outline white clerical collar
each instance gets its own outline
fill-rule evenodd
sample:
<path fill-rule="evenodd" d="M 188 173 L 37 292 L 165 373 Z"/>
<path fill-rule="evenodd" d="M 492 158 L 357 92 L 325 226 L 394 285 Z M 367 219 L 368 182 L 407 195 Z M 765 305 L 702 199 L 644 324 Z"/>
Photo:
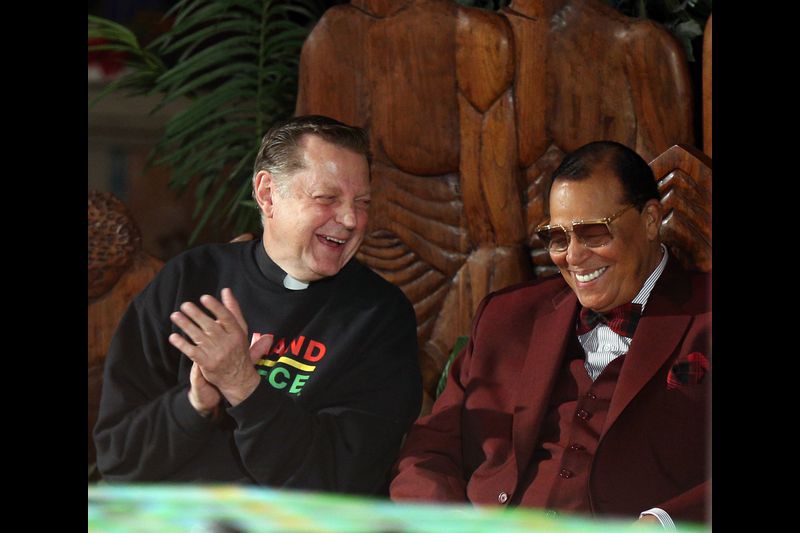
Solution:
<path fill-rule="evenodd" d="M 298 280 L 294 278 L 290 275 L 286 274 L 283 280 L 283 286 L 288 289 L 293 290 L 303 290 L 309 287 L 309 283 Z"/>
<path fill-rule="evenodd" d="M 298 280 L 287 273 L 278 265 L 274 261 L 268 254 L 262 242 L 257 242 L 255 256 L 256 262 L 260 270 L 265 277 L 274 283 L 281 285 L 285 288 L 293 291 L 308 289 L 309 283 Z"/>

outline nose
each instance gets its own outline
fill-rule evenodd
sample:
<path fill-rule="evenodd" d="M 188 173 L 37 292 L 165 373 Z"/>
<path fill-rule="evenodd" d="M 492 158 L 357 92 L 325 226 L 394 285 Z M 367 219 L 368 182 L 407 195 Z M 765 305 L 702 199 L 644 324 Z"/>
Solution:
<path fill-rule="evenodd" d="M 355 229 L 357 220 L 354 203 L 344 202 L 337 208 L 336 221 L 347 229 Z"/>
<path fill-rule="evenodd" d="M 588 248 L 579 241 L 573 233 L 570 237 L 566 253 L 566 258 L 568 265 L 578 265 L 591 253 Z"/>

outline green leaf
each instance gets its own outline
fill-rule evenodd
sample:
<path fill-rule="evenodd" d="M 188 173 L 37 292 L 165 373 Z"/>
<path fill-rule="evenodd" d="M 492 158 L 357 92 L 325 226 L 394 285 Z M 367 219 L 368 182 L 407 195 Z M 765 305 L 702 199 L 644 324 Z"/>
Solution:
<path fill-rule="evenodd" d="M 140 48 L 138 40 L 132 32 L 120 24 L 100 17 L 88 15 L 88 34 L 89 38 L 102 38 L 127 44 L 134 48 Z"/>
<path fill-rule="evenodd" d="M 244 78 L 233 78 L 215 90 L 205 94 L 191 101 L 183 111 L 176 113 L 170 121 L 165 131 L 166 136 L 172 136 L 175 131 L 191 128 L 193 124 L 203 120 L 218 110 L 226 107 L 235 106 L 243 113 L 252 114 L 255 110 L 256 88 L 251 80 Z"/>
<path fill-rule="evenodd" d="M 205 128 L 202 134 L 185 140 L 180 148 L 171 152 L 163 161 L 165 163 L 172 163 L 186 156 L 201 147 L 208 150 L 220 146 L 231 145 L 233 138 L 227 134 L 233 132 L 240 128 L 252 127 L 251 121 L 241 121 L 238 123 L 234 122 L 230 122 L 211 128 Z"/>
<path fill-rule="evenodd" d="M 131 52 L 136 50 L 131 50 L 130 46 L 122 44 L 97 44 L 95 45 L 89 45 L 88 48 L 89 52 L 112 51 Z"/>
<path fill-rule="evenodd" d="M 236 64 L 229 64 L 197 77 L 192 81 L 173 89 L 164 101 L 165 104 L 174 100 L 203 86 L 219 79 L 224 78 L 230 75 L 241 75 L 239 76 L 250 75 L 255 76 L 257 72 L 256 66 L 238 63 Z"/>
<path fill-rule="evenodd" d="M 228 2 L 202 0 L 193 3 L 186 8 L 179 11 L 176 15 L 172 30 L 173 35 L 192 29 L 196 25 L 203 25 L 215 20 L 217 16 L 224 14 L 228 7 Z"/>
<path fill-rule="evenodd" d="M 258 25 L 255 21 L 244 19 L 234 19 L 232 20 L 222 21 L 215 23 L 208 27 L 185 36 L 174 43 L 162 49 L 162 53 L 171 53 L 185 46 L 200 42 L 226 32 L 234 32 L 251 36 L 258 33 Z"/>
<path fill-rule="evenodd" d="M 245 55 L 256 56 L 258 48 L 246 46 L 251 42 L 250 38 L 245 36 L 232 38 L 209 47 L 167 71 L 158 81 L 158 87 L 166 89 L 171 85 L 178 86 L 189 81 L 197 72 L 207 70 L 215 67 L 219 64 L 230 64 L 231 57 L 239 57 Z"/>
<path fill-rule="evenodd" d="M 449 357 L 443 369 L 437 386 L 436 393 L 437 398 L 442 394 L 447 382 L 447 376 L 450 367 L 457 356 L 468 342 L 470 338 L 467 336 L 459 336 L 456 341 Z"/>

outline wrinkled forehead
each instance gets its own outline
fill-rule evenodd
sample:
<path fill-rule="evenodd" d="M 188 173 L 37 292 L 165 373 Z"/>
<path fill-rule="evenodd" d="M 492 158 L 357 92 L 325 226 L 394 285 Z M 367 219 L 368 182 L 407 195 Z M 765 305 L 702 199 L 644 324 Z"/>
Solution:
<path fill-rule="evenodd" d="M 625 197 L 620 180 L 613 174 L 606 171 L 593 173 L 582 179 L 559 178 L 554 181 L 551 188 L 549 202 L 549 215 L 551 224 L 569 225 L 572 221 L 598 219 L 610 216 L 625 205 Z"/>
<path fill-rule="evenodd" d="M 332 143 L 314 135 L 307 135 L 299 153 L 302 166 L 293 173 L 292 180 L 298 187 L 305 189 L 324 189 L 328 191 L 348 193 L 356 196 L 369 194 L 370 188 L 369 165 L 364 155 L 345 147 Z"/>

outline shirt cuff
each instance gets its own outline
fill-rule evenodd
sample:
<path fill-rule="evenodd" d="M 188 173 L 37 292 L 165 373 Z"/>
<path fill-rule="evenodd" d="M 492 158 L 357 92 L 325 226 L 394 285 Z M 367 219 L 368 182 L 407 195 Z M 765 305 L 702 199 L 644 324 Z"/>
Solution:
<path fill-rule="evenodd" d="M 287 404 L 294 404 L 294 401 L 285 394 L 275 389 L 269 384 L 265 378 L 262 378 L 259 384 L 253 392 L 236 406 L 232 406 L 228 405 L 226 410 L 234 419 L 240 428 L 244 426 L 260 424 L 271 419 L 279 413 L 288 409 Z"/>
<path fill-rule="evenodd" d="M 662 527 L 667 531 L 676 531 L 676 527 L 672 519 L 667 512 L 662 509 L 658 508 L 652 508 L 648 510 L 640 513 L 640 518 L 644 515 L 651 515 L 656 517 L 659 521 Z"/>
<path fill-rule="evenodd" d="M 197 412 L 191 404 L 188 398 L 188 387 L 179 387 L 173 394 L 171 402 L 171 408 L 172 414 L 177 424 L 187 434 L 195 438 L 199 438 L 207 434 L 213 424 L 210 417 L 204 417 Z"/>

